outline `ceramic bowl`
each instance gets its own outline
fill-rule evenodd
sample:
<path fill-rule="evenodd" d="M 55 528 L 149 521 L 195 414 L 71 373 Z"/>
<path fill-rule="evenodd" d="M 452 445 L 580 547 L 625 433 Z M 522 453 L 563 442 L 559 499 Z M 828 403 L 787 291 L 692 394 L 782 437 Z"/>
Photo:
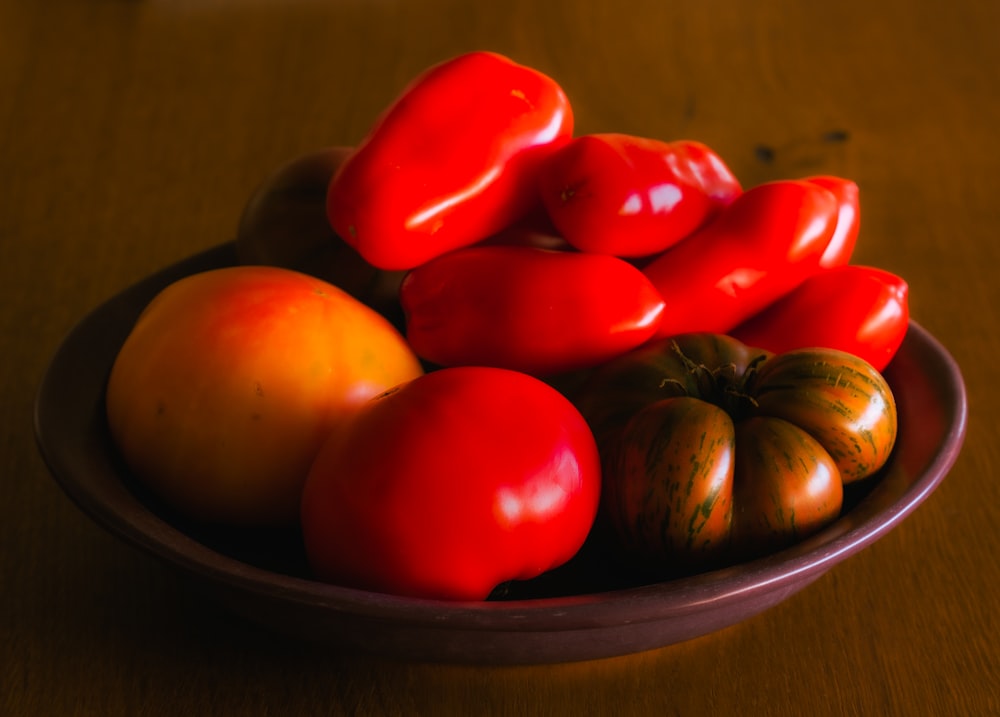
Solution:
<path fill-rule="evenodd" d="M 703 635 L 754 616 L 809 585 L 832 567 L 879 539 L 906 517 L 938 486 L 957 457 L 965 434 L 967 403 L 961 371 L 943 346 L 918 324 L 912 322 L 902 348 L 885 373 L 899 404 L 899 439 L 889 463 L 881 473 L 849 492 L 842 516 L 820 533 L 782 552 L 727 568 L 653 584 L 637 584 L 621 574 L 599 552 L 585 550 L 567 566 L 536 580 L 506 586 L 487 602 L 455 603 L 404 598 L 321 583 L 310 579 L 297 535 L 290 533 L 241 533 L 194 526 L 166 509 L 134 482 L 117 458 L 103 418 L 103 392 L 112 361 L 140 311 L 159 290 L 183 275 L 236 263 L 233 244 L 222 244 L 150 276 L 92 311 L 68 334 L 51 361 L 36 398 L 35 425 L 38 446 L 55 480 L 85 514 L 119 538 L 177 568 L 232 610 L 266 627 L 308 640 L 410 660 L 492 664 L 544 663 L 602 658 L 652 649 Z"/>

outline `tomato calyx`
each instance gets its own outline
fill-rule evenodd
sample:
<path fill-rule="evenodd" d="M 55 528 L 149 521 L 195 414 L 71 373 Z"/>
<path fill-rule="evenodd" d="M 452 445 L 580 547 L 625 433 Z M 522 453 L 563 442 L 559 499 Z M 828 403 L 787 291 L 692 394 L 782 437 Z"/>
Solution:
<path fill-rule="evenodd" d="M 695 361 L 685 354 L 677 342 L 672 340 L 669 348 L 678 358 L 691 378 L 690 382 L 686 383 L 674 377 L 666 377 L 660 383 L 659 388 L 676 387 L 681 395 L 688 395 L 713 404 L 726 411 L 735 422 L 750 415 L 754 409 L 758 407 L 758 402 L 747 388 L 751 384 L 760 364 L 769 357 L 764 353 L 753 358 L 741 374 L 735 363 L 731 362 L 713 367 Z M 695 387 L 693 391 L 688 388 L 692 385 Z"/>

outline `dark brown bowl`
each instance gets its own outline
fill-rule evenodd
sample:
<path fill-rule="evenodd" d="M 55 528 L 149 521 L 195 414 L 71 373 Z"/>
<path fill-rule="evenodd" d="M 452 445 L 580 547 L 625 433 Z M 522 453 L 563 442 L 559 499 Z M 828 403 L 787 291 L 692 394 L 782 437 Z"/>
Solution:
<path fill-rule="evenodd" d="M 37 394 L 34 429 L 40 451 L 57 482 L 85 514 L 116 536 L 182 570 L 217 599 L 245 617 L 284 633 L 337 646 L 407 659 L 488 664 L 543 663 L 599 658 L 643 651 L 703 635 L 758 614 L 807 586 L 835 565 L 875 541 L 905 518 L 935 489 L 955 461 L 964 439 L 967 411 L 965 388 L 958 366 L 944 348 L 920 326 L 912 322 L 902 348 L 885 373 L 898 401 L 900 430 L 897 446 L 887 468 L 850 494 L 843 516 L 822 532 L 788 550 L 728 568 L 653 584 L 637 584 L 619 573 L 598 552 L 586 551 L 564 568 L 533 581 L 507 586 L 485 602 L 455 603 L 404 598 L 325 584 L 309 579 L 296 534 L 229 533 L 189 524 L 144 493 L 119 463 L 105 425 L 102 401 L 106 379 L 118 350 L 143 306 L 167 284 L 187 274 L 235 263 L 234 246 L 225 243 L 150 276 L 97 308 L 70 332 L 54 356 Z"/>

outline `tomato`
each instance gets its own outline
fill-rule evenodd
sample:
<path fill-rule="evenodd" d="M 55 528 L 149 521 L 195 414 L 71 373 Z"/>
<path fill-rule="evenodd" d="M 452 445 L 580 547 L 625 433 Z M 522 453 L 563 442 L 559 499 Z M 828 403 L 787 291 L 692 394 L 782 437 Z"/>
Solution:
<path fill-rule="evenodd" d="M 663 310 L 663 300 L 642 273 L 624 260 L 607 255 L 554 251 L 527 246 L 474 246 L 448 253 L 410 271 L 401 285 L 400 298 L 406 318 L 406 337 L 417 354 L 428 361 L 443 366 L 484 365 L 513 369 L 541 376 L 597 365 L 650 339 Z"/>
<path fill-rule="evenodd" d="M 244 208 L 239 221 L 235 245 L 238 260 L 241 264 L 285 267 L 316 276 L 340 288 L 396 322 L 400 320 L 397 295 L 403 272 L 384 272 L 370 265 L 331 228 L 326 216 L 326 194 L 332 176 L 354 149 L 346 147 L 327 147 L 298 156 L 281 166 L 254 191 Z"/>
<path fill-rule="evenodd" d="M 855 182 L 835 176 L 821 175 L 806 178 L 805 180 L 825 188 L 833 193 L 838 203 L 838 216 L 836 228 L 820 260 L 821 267 L 830 268 L 848 264 L 855 248 L 860 228 L 859 188 Z"/>
<path fill-rule="evenodd" d="M 715 151 L 703 143 L 692 140 L 677 140 L 670 143 L 673 148 L 683 159 L 697 178 L 699 184 L 709 197 L 713 205 L 712 215 L 730 204 L 744 191 L 739 181 L 732 171 Z"/>
<path fill-rule="evenodd" d="M 729 542 L 731 554 L 740 558 L 757 556 L 783 548 L 817 532 L 838 517 L 843 503 L 843 480 L 829 451 L 807 431 L 791 422 L 764 416 L 753 416 L 737 424 L 733 446 L 739 446 L 732 476 L 731 491 L 734 508 Z"/>
<path fill-rule="evenodd" d="M 627 257 L 642 257 L 657 253 L 676 243 L 702 225 L 731 194 L 739 192 L 739 184 L 718 157 L 703 145 L 692 143 L 677 144 L 623 134 L 591 134 L 577 137 L 554 152 L 540 170 L 539 179 L 542 198 L 551 219 L 561 235 L 578 250 Z M 714 198 L 721 190 L 722 200 Z M 696 153 L 693 160 L 687 152 Z"/>
<path fill-rule="evenodd" d="M 662 337 L 695 331 L 725 333 L 793 289 L 820 269 L 819 260 L 834 234 L 838 218 L 838 202 L 830 191 L 814 183 L 798 180 L 781 180 L 755 186 L 742 193 L 710 223 L 655 258 L 642 269 L 664 297 L 666 307 L 657 334 Z"/>
<path fill-rule="evenodd" d="M 859 356 L 881 372 L 896 354 L 905 336 L 909 324 L 908 285 L 901 277 L 879 268 L 855 265 L 843 265 L 812 276 L 787 295 L 733 330 L 731 334 L 743 342 L 779 353 L 798 348 L 819 347 L 838 349 Z"/>
<path fill-rule="evenodd" d="M 525 214 L 538 202 L 536 173 L 547 155 L 572 135 L 572 111 L 564 92 L 550 77 L 491 52 L 470 52 L 430 68 L 413 81 L 385 112 L 334 176 L 328 191 L 327 208 L 330 225 L 370 263 L 385 270 L 407 270 L 443 253 L 487 238 Z"/>
<path fill-rule="evenodd" d="M 652 342 L 601 367 L 573 398 L 595 433 L 603 465 L 602 514 L 628 557 L 645 569 L 663 573 L 692 572 L 758 556 L 788 546 L 820 530 L 840 514 L 845 484 L 871 476 L 884 466 L 896 441 L 897 417 L 893 394 L 881 374 L 860 358 L 832 349 L 808 349 L 772 354 L 723 335 L 692 333 Z"/>
<path fill-rule="evenodd" d="M 331 229 L 325 213 L 325 196 L 331 177 L 353 150 L 348 147 L 329 147 L 296 157 L 278 168 L 257 187 L 248 200 L 240 217 L 236 241 L 237 254 L 242 263 L 282 266 L 309 273 L 316 271 L 320 263 L 319 256 L 343 243 Z M 348 279 L 357 274 L 358 289 L 366 285 L 375 269 L 365 264 L 355 264 L 343 278 Z M 348 246 L 346 257 L 359 257 Z"/>
<path fill-rule="evenodd" d="M 888 459 L 895 442 L 897 427 L 895 401 L 887 382 L 875 368 L 856 356 L 832 349 L 806 348 L 778 354 L 758 366 L 748 377 L 745 388 L 754 401 L 753 414 L 787 420 L 804 429 L 819 441 L 835 462 L 842 482 L 850 483 L 869 477 L 880 469 Z"/>
<path fill-rule="evenodd" d="M 195 520 L 236 525 L 276 525 L 296 520 L 302 484 L 319 446 L 337 423 L 351 416 L 368 398 L 421 373 L 421 366 L 402 337 L 384 318 L 330 283 L 282 268 L 238 266 L 208 271 L 184 278 L 166 287 L 143 311 L 117 355 L 106 388 L 107 419 L 113 439 L 134 476 L 174 508 Z"/>
<path fill-rule="evenodd" d="M 580 549 L 594 521 L 600 493 L 600 470 L 596 444 L 585 421 L 568 399 L 541 381 L 519 372 L 485 367 L 457 367 L 429 373 L 373 399 L 346 429 L 332 433 L 316 458 L 303 491 L 301 516 L 306 552 L 316 576 L 326 582 L 402 595 L 449 600 L 483 600 L 501 582 L 533 578 L 569 560 Z"/>

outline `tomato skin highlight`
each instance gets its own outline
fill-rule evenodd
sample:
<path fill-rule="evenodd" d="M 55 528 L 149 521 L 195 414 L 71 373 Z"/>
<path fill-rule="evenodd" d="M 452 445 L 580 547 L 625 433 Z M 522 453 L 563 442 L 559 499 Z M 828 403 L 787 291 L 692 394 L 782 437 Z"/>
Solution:
<path fill-rule="evenodd" d="M 458 367 L 431 372 L 373 400 L 345 430 L 332 434 L 317 456 L 303 491 L 302 522 L 307 554 L 317 577 L 328 582 L 400 595 L 447 600 L 482 600 L 502 581 L 532 578 L 569 560 L 581 548 L 596 515 L 600 489 L 600 467 L 595 441 L 584 419 L 566 398 L 539 380 L 518 372 L 485 367 Z"/>
<path fill-rule="evenodd" d="M 540 376 L 595 366 L 642 344 L 654 334 L 663 311 L 663 301 L 641 271 L 621 259 L 607 255 L 554 251 L 527 246 L 481 246 L 459 249 L 412 270 L 401 283 L 400 298 L 406 318 L 406 336 L 414 351 L 427 361 L 443 366 L 482 365 L 513 369 Z"/>
<path fill-rule="evenodd" d="M 571 245 L 582 251 L 626 257 L 644 257 L 663 251 L 700 227 L 731 194 L 740 191 L 738 182 L 721 160 L 705 146 L 695 143 L 672 143 L 624 134 L 606 133 L 579 136 L 555 151 L 541 168 L 539 178 L 542 200 L 555 227 Z"/>
<path fill-rule="evenodd" d="M 899 349 L 909 325 L 908 284 L 901 277 L 879 268 L 856 265 L 844 265 L 821 272 L 807 279 L 800 286 L 733 330 L 731 334 L 743 342 L 779 353 L 801 348 L 817 347 L 837 349 L 859 356 L 880 371 L 884 370 Z"/>
<path fill-rule="evenodd" d="M 643 270 L 665 300 L 666 308 L 656 336 L 661 337 L 693 332 L 726 333 L 793 289 L 820 269 L 819 261 L 835 230 L 838 212 L 837 200 L 830 191 L 816 184 L 798 180 L 780 180 L 755 186 L 742 193 L 709 224 L 653 259 Z"/>
<path fill-rule="evenodd" d="M 407 270 L 445 252 L 480 241 L 506 227 L 538 205 L 536 173 L 548 154 L 572 136 L 573 113 L 565 93 L 550 77 L 495 53 L 478 51 L 464 54 L 430 68 L 413 80 L 380 117 L 331 180 L 327 198 L 327 213 L 331 226 L 371 264 L 383 270 Z"/>
<path fill-rule="evenodd" d="M 850 180 L 830 175 L 807 177 L 806 181 L 828 189 L 836 198 L 838 207 L 836 228 L 820 260 L 820 265 L 825 268 L 831 268 L 847 264 L 853 254 L 860 229 L 860 206 L 858 185 Z"/>
<path fill-rule="evenodd" d="M 712 203 L 712 217 L 721 210 L 733 202 L 743 191 L 740 181 L 722 159 L 718 153 L 704 143 L 693 140 L 678 140 L 670 143 L 674 150 L 683 157 Z"/>

